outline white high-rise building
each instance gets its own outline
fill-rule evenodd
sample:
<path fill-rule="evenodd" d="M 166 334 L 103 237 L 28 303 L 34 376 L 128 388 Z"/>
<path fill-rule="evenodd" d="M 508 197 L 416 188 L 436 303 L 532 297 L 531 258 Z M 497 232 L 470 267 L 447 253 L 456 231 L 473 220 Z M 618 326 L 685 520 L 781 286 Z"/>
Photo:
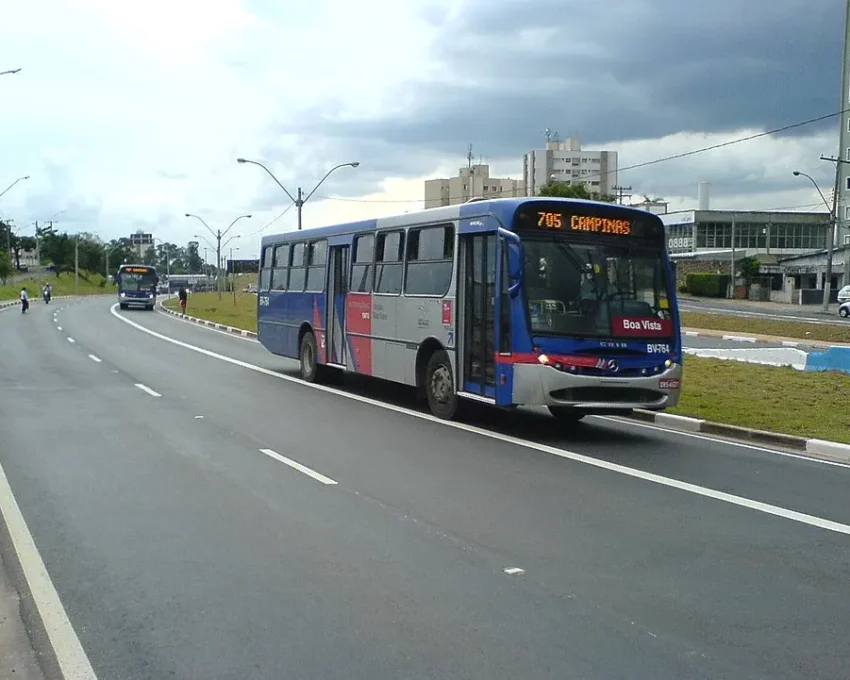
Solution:
<path fill-rule="evenodd" d="M 845 32 L 842 65 L 842 72 L 840 109 L 846 111 L 840 116 L 839 157 L 843 162 L 839 163 L 838 171 L 839 175 L 836 210 L 836 246 L 850 245 L 850 110 L 850 54 L 850 0 L 847 0 L 845 12 Z"/>
<path fill-rule="evenodd" d="M 547 139 L 546 149 L 531 151 L 524 156 L 523 165 L 523 175 L 527 195 L 532 196 L 543 186 L 553 180 L 570 184 L 584 184 L 591 193 L 614 194 L 617 183 L 617 152 L 582 150 L 579 138 L 570 137 L 564 141 Z"/>

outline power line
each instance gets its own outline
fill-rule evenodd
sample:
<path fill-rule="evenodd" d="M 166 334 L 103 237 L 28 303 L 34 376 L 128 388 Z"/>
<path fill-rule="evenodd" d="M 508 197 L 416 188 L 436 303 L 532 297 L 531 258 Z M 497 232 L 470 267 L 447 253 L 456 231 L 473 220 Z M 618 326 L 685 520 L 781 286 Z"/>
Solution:
<path fill-rule="evenodd" d="M 600 172 L 587 175 L 581 179 L 600 178 L 605 175 L 633 170 L 679 159 L 777 134 L 827 120 L 840 115 L 850 110 L 844 109 L 839 111 L 765 131 L 688 151 L 659 158 L 604 172 Z M 413 199 L 393 199 L 389 200 L 350 198 L 316 195 L 320 199 L 346 202 L 383 204 L 396 203 L 423 203 L 425 199 L 421 198 Z M 506 189 L 495 193 L 488 197 L 496 198 L 505 193 L 514 193 L 514 190 Z M 450 201 L 456 198 L 463 198 L 449 196 Z"/>

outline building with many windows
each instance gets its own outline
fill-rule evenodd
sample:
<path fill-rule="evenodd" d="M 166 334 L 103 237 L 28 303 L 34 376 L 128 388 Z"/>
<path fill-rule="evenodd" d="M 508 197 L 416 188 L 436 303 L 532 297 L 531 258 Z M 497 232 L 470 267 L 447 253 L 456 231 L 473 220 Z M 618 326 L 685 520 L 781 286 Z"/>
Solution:
<path fill-rule="evenodd" d="M 523 182 L 515 179 L 490 177 L 490 169 L 488 164 L 473 164 L 460 170 L 457 177 L 425 180 L 425 208 L 429 208 L 453 205 L 463 203 L 473 198 L 500 198 L 517 197 L 525 195 Z"/>
<path fill-rule="evenodd" d="M 569 137 L 566 141 L 548 140 L 545 149 L 531 151 L 524 156 L 523 165 L 523 179 L 528 196 L 534 196 L 539 188 L 553 180 L 567 184 L 584 184 L 590 192 L 608 195 L 616 193 L 618 164 L 617 152 L 583 150 L 580 141 L 577 137 Z"/>
<path fill-rule="evenodd" d="M 763 258 L 770 256 L 777 259 L 823 250 L 827 242 L 830 216 L 824 212 L 784 212 L 717 210 L 687 210 L 659 215 L 666 228 L 668 241 L 668 248 L 672 256 L 721 254 L 734 248 L 738 257 L 759 256 Z"/>

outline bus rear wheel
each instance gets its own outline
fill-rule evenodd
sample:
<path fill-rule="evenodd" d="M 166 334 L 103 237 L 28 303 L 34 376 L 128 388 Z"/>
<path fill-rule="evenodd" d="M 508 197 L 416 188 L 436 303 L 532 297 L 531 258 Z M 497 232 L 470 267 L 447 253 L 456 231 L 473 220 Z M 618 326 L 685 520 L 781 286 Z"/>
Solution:
<path fill-rule="evenodd" d="M 585 414 L 571 407 L 559 406 L 548 406 L 548 409 L 553 417 L 562 422 L 567 423 L 573 423 L 578 422 L 584 418 Z"/>
<path fill-rule="evenodd" d="M 300 373 L 301 377 L 304 381 L 312 383 L 321 381 L 324 367 L 318 363 L 318 356 L 316 340 L 313 332 L 306 332 L 302 339 L 299 352 L 300 366 Z"/>
<path fill-rule="evenodd" d="M 432 354 L 428 361 L 425 373 L 425 382 L 424 387 L 430 411 L 435 416 L 442 419 L 450 420 L 454 418 L 458 409 L 458 396 L 455 389 L 453 372 L 448 354 L 441 349 Z"/>

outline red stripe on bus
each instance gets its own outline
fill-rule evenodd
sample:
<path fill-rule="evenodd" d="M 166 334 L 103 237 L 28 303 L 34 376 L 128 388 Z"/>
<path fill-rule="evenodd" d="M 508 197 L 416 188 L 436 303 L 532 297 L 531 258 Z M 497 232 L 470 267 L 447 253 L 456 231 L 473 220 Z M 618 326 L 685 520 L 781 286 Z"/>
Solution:
<path fill-rule="evenodd" d="M 345 307 L 346 327 L 349 333 L 371 336 L 372 332 L 372 298 L 371 294 L 350 293 L 346 295 Z M 355 372 L 372 375 L 372 341 L 370 337 L 349 336 L 349 342 L 353 356 Z"/>

